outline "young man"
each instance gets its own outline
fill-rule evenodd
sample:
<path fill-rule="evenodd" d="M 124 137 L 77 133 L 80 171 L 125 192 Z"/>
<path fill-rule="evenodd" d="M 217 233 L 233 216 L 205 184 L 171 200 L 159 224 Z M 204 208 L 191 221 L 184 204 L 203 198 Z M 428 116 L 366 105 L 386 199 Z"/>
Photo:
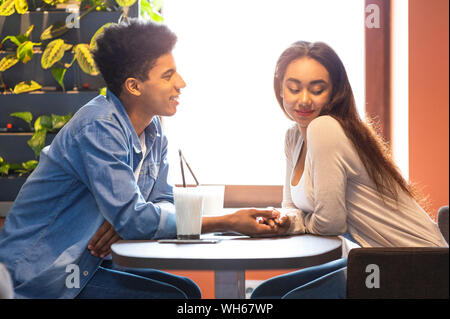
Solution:
<path fill-rule="evenodd" d="M 128 24 L 110 26 L 98 40 L 94 58 L 108 88 L 106 97 L 100 95 L 84 105 L 58 134 L 51 145 L 42 151 L 39 164 L 22 188 L 0 232 L 0 262 L 4 263 L 11 275 L 16 298 L 200 298 L 200 290 L 191 280 L 155 270 L 137 271 L 130 272 L 116 267 L 103 257 L 109 253 L 110 245 L 119 239 L 151 239 L 176 237 L 176 229 L 172 188 L 168 183 L 167 140 L 163 133 L 158 116 L 170 116 L 176 113 L 180 92 L 186 85 L 178 73 L 171 53 L 177 37 L 164 25 L 131 20 Z M 204 218 L 202 232 L 232 230 L 251 235 L 269 235 L 275 232 L 274 228 L 258 222 L 257 217 L 270 218 L 277 215 L 270 210 L 262 211 L 237 211 L 224 217 Z"/>

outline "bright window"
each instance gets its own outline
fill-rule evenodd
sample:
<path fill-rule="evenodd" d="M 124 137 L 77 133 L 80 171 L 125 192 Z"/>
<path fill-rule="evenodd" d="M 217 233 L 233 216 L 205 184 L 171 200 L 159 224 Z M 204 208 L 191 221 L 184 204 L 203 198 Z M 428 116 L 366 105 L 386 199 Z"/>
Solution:
<path fill-rule="evenodd" d="M 286 130 L 293 123 L 286 119 L 279 107 L 273 92 L 273 75 L 276 62 L 280 54 L 292 43 L 299 40 L 322 41 L 330 45 L 338 54 L 346 67 L 359 109 L 360 114 L 364 114 L 365 59 L 364 54 L 364 1 L 328 0 L 263 1 L 259 0 L 165 0 L 163 13 L 166 23 L 179 37 L 174 53 L 179 73 L 188 85 L 183 91 L 176 116 L 163 119 L 169 141 L 169 155 L 172 183 L 182 183 L 177 149 L 181 148 L 200 183 L 208 184 L 263 185 L 282 185 L 284 181 L 284 138 Z M 191 177 L 187 182 L 194 183 Z"/>

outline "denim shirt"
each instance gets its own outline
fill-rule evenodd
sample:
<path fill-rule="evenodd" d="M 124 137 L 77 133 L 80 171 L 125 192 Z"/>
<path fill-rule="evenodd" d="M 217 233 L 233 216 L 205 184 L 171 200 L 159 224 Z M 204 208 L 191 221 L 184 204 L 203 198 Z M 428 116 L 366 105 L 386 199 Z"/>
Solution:
<path fill-rule="evenodd" d="M 134 173 L 143 156 L 139 139 L 121 102 L 115 95 L 108 91 L 106 98 L 101 94 L 84 105 L 57 135 L 51 145 L 42 151 L 38 165 L 21 189 L 0 232 L 0 262 L 5 264 L 12 277 L 16 298 L 74 298 L 91 278 L 103 260 L 91 255 L 87 247 L 90 240 L 106 219 L 123 239 L 145 239 L 172 238 L 176 236 L 175 213 L 172 188 L 168 183 L 167 138 L 162 134 L 160 120 L 156 115 L 144 131 L 147 149 L 138 180 L 135 179 Z"/>

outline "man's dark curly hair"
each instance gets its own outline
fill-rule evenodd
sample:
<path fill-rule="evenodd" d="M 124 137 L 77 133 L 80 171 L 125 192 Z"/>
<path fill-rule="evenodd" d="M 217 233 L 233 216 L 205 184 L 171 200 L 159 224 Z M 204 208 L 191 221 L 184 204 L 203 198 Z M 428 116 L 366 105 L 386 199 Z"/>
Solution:
<path fill-rule="evenodd" d="M 96 64 L 105 81 L 108 88 L 117 96 L 121 95 L 122 85 L 128 77 L 133 77 L 143 81 L 148 80 L 148 73 L 160 56 L 171 52 L 177 40 L 176 35 L 165 25 L 137 19 L 129 19 L 127 23 L 115 24 L 107 27 L 102 35 L 97 38 L 97 49 L 92 53 Z"/>

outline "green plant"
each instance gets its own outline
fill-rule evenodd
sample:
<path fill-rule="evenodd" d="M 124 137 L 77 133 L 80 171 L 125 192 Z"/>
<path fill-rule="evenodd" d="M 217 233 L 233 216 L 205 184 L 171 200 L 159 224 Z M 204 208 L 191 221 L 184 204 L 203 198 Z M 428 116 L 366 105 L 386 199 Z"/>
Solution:
<path fill-rule="evenodd" d="M 70 113 L 64 116 L 56 115 L 51 113 L 51 116 L 43 115 L 37 118 L 34 123 L 34 127 L 31 124 L 33 117 L 30 112 L 16 112 L 9 115 L 21 119 L 28 123 L 31 131 L 34 128 L 34 133 L 30 140 L 27 141 L 27 143 L 34 152 L 37 159 L 39 156 L 41 151 L 45 146 L 45 140 L 47 132 L 55 132 L 63 127 L 70 119 L 72 115 Z"/>
<path fill-rule="evenodd" d="M 0 46 L 8 40 L 17 46 L 15 53 L 9 54 L 0 60 L 0 85 L 4 88 L 6 87 L 3 81 L 2 73 L 16 64 L 20 61 L 24 64 L 28 63 L 32 59 L 33 55 L 33 50 L 34 46 L 42 45 L 39 43 L 35 43 L 29 40 L 30 35 L 33 30 L 34 25 L 30 25 L 24 34 L 20 34 L 16 36 L 7 36 L 0 42 Z M 13 90 L 14 93 L 19 93 L 31 91 L 42 87 L 37 83 L 33 81 L 28 81 L 27 83 L 23 82 L 19 83 Z"/>
<path fill-rule="evenodd" d="M 6 0 L 1 3 L 0 8 L 0 16 L 7 16 L 11 15 L 17 11 L 17 13 L 22 14 L 28 11 L 28 4 L 27 0 Z"/>
<path fill-rule="evenodd" d="M 35 169 L 38 164 L 38 160 L 31 160 L 20 164 L 16 163 L 9 163 L 5 161 L 1 156 L 0 158 L 0 176 L 7 176 L 11 173 L 15 173 L 20 175 L 21 176 L 24 174 L 29 174 Z"/>
<path fill-rule="evenodd" d="M 140 12 L 140 16 L 144 19 L 150 19 L 156 22 L 164 22 L 164 20 L 161 14 L 161 10 L 164 0 L 141 0 Z"/>

